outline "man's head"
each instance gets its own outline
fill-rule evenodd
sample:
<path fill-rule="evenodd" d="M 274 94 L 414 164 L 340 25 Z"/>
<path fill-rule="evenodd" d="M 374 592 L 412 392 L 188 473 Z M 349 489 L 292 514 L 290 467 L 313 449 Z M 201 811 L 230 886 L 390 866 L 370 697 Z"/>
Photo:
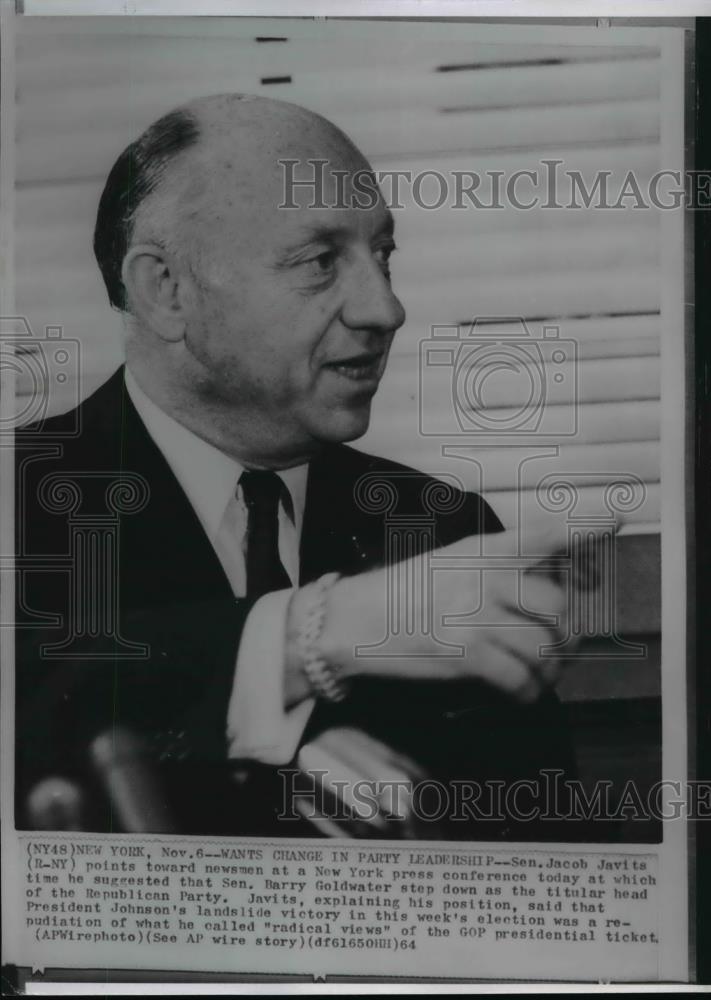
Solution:
<path fill-rule="evenodd" d="M 202 436 L 250 464 L 280 465 L 301 462 L 325 443 L 356 439 L 367 430 L 372 397 L 381 378 L 394 332 L 405 320 L 401 305 L 390 289 L 388 259 L 393 248 L 392 219 L 379 196 L 370 207 L 359 207 L 351 197 L 353 178 L 370 169 L 362 155 L 336 126 L 301 107 L 267 99 L 224 95 L 195 101 L 161 119 L 120 156 L 107 182 L 96 223 L 95 250 L 112 303 L 131 314 L 133 334 L 127 345 L 129 363 L 144 388 L 162 405 Z M 285 193 L 286 170 L 279 160 L 297 160 L 296 178 L 314 177 L 313 159 L 326 160 L 321 207 L 313 207 L 314 190 L 296 186 Z"/>

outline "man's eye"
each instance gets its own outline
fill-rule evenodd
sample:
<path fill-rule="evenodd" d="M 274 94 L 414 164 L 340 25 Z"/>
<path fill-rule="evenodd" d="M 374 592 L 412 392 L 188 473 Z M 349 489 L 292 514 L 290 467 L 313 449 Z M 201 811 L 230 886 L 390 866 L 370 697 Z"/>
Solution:
<path fill-rule="evenodd" d="M 392 254 L 396 249 L 395 243 L 382 247 L 375 251 L 375 255 L 382 270 L 386 277 L 390 278 L 390 259 Z"/>
<path fill-rule="evenodd" d="M 309 276 L 316 278 L 321 278 L 328 277 L 331 273 L 335 265 L 336 255 L 334 251 L 330 250 L 321 253 L 315 257 L 304 262 L 304 266 Z"/>

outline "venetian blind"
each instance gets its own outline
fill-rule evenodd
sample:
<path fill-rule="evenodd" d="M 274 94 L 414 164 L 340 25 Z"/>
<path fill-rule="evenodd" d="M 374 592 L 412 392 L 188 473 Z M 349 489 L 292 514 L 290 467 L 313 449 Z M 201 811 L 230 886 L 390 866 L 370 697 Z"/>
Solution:
<path fill-rule="evenodd" d="M 641 531 L 659 522 L 659 234 L 658 212 L 633 208 L 517 209 L 504 199 L 503 207 L 451 207 L 453 177 L 474 171 L 483 177 L 531 169 L 545 176 L 541 161 L 560 161 L 562 171 L 577 171 L 589 190 L 600 171 L 608 171 L 611 193 L 631 170 L 642 187 L 659 167 L 659 56 L 655 49 L 591 45 L 491 44 L 451 25 L 217 20 L 165 24 L 142 17 L 139 28 L 105 20 L 99 28 L 80 19 L 55 27 L 27 18 L 21 25 L 17 59 L 17 311 L 25 315 L 37 337 L 49 325 L 81 344 L 81 394 L 94 389 L 121 359 L 121 320 L 110 310 L 91 250 L 94 215 L 105 177 L 120 150 L 157 116 L 191 97 L 223 91 L 262 93 L 303 104 L 329 117 L 349 134 L 379 171 L 437 171 L 449 186 L 447 203 L 434 209 L 442 189 L 434 176 L 422 180 L 417 202 L 409 185 L 400 185 L 392 282 L 409 315 L 394 343 L 390 364 L 375 403 L 371 431 L 358 445 L 434 473 L 451 467 L 441 457 L 444 442 L 468 449 L 455 470 L 469 488 L 482 490 L 505 522 L 513 523 L 518 498 L 533 503 L 536 485 L 548 470 L 575 473 L 592 498 L 611 477 L 631 475 L 643 482 L 644 502 L 628 515 Z M 482 384 L 478 397 L 456 397 L 457 347 L 472 332 L 521 364 Z M 547 391 L 544 423 L 537 434 L 515 422 L 536 379 Z M 78 389 L 73 380 L 52 388 L 51 408 L 66 408 Z M 537 343 L 546 333 L 564 344 L 555 364 L 551 339 L 541 357 L 527 347 L 526 335 Z M 444 363 L 428 364 L 435 329 Z M 522 201 L 543 189 L 520 183 Z M 535 462 L 523 461 L 539 443 L 541 454 Z"/>

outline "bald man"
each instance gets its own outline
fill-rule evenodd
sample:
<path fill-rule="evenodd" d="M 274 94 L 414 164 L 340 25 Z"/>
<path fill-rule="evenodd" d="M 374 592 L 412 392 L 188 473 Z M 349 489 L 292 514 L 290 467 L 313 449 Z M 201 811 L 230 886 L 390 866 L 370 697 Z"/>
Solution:
<path fill-rule="evenodd" d="M 425 776 L 449 788 L 468 782 L 470 790 L 538 781 L 543 770 L 571 771 L 570 750 L 553 686 L 559 664 L 539 651 L 559 640 L 565 624 L 566 594 L 558 576 L 527 571 L 524 612 L 515 574 L 493 573 L 483 588 L 477 560 L 481 534 L 496 533 L 485 553 L 514 557 L 520 543 L 480 497 L 448 489 L 446 503 L 431 505 L 433 481 L 423 474 L 348 448 L 368 427 L 371 405 L 404 311 L 389 282 L 394 220 L 378 193 L 367 208 L 352 202 L 355 176 L 371 167 L 336 126 L 301 107 L 260 98 L 224 94 L 192 102 L 157 121 L 119 157 L 107 180 L 97 215 L 94 248 L 111 304 L 124 315 L 126 365 L 75 411 L 32 426 L 18 436 L 18 518 L 25 552 L 62 557 L 76 539 L 77 507 L 48 501 L 48 483 L 67 478 L 82 492 L 80 515 L 106 517 L 107 484 L 121 482 L 136 502 L 111 507 L 115 558 L 103 574 L 93 562 L 92 599 L 81 604 L 77 574 L 29 574 L 21 590 L 18 651 L 18 815 L 21 826 L 293 836 L 334 831 L 323 796 L 309 819 L 285 802 L 284 769 L 325 759 L 346 764 L 346 774 Z M 433 530 L 410 560 L 411 572 L 424 578 L 429 548 L 457 558 L 457 568 L 437 573 L 436 588 L 407 595 L 413 622 L 434 622 L 436 627 L 389 635 L 387 590 L 398 570 L 388 563 L 385 508 L 362 500 L 368 489 L 389 489 L 396 512 L 432 522 Z M 481 838 L 542 836 L 528 808 L 438 816 L 437 825 L 409 827 L 409 835 Z M 325 160 L 323 205 L 345 198 L 346 207 L 312 207 L 308 188 L 294 186 L 295 209 L 283 209 L 285 160 Z M 399 814 L 365 827 L 365 835 L 397 837 Z M 541 556 L 555 552 L 562 541 L 554 535 L 537 539 Z M 38 459 L 37 442 L 62 443 L 59 456 L 50 448 Z M 444 615 L 463 620 L 441 631 Z"/>

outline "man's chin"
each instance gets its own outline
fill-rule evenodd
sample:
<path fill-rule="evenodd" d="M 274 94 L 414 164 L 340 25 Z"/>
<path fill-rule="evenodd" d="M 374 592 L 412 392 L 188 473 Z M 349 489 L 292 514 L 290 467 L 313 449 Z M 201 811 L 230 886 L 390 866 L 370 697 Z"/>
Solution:
<path fill-rule="evenodd" d="M 332 411 L 324 415 L 324 419 L 315 427 L 316 437 L 325 444 L 345 443 L 360 438 L 367 432 L 370 422 L 370 403 L 366 406 L 360 407 L 356 410 L 348 410 Z"/>

